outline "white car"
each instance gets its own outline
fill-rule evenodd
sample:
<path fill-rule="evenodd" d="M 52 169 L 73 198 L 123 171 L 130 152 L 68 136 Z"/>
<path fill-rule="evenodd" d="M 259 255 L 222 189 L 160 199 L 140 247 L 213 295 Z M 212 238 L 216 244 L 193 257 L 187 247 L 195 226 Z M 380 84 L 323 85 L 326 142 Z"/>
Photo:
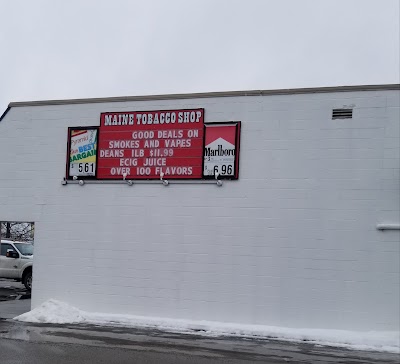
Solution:
<path fill-rule="evenodd" d="M 6 240 L 1 240 L 0 245 L 0 278 L 14 279 L 23 283 L 28 290 L 31 290 L 32 286 L 32 277 L 33 255 L 33 245 L 29 243 Z"/>

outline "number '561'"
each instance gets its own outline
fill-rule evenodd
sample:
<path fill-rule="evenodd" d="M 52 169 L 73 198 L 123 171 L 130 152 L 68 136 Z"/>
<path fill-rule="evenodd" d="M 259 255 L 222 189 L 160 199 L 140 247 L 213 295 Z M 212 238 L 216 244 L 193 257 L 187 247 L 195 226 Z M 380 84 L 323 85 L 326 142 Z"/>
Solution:
<path fill-rule="evenodd" d="M 91 163 L 79 163 L 78 165 L 78 169 L 80 173 L 84 172 L 85 173 L 94 172 L 94 165 Z"/>

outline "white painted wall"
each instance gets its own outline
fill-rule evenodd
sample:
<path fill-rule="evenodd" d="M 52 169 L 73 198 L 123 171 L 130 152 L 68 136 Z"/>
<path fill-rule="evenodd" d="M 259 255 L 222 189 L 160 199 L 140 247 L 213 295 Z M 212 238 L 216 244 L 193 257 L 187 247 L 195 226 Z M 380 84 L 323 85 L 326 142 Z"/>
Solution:
<path fill-rule="evenodd" d="M 33 304 L 34 308 L 49 298 L 61 300 L 85 310 L 93 311 L 295 327 L 365 330 L 399 330 L 399 231 L 376 231 L 376 223 L 399 223 L 399 117 L 400 91 L 370 91 L 287 95 L 48 106 L 13 107 L 0 124 L 0 220 L 36 221 Z M 192 108 L 205 107 L 205 122 L 242 120 L 240 167 L 240 180 L 225 183 L 222 188 L 212 185 L 139 185 L 131 187 L 124 185 L 60 185 L 64 176 L 68 127 L 99 125 L 100 112 L 111 111 Z M 353 120 L 331 120 L 332 108 L 354 107 Z"/>

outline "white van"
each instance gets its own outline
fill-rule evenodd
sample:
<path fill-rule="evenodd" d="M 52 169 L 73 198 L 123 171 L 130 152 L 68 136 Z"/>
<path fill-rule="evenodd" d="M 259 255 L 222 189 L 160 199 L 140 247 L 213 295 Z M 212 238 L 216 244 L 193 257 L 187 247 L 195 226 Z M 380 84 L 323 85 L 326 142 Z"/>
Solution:
<path fill-rule="evenodd" d="M 5 278 L 17 280 L 22 282 L 29 291 L 32 287 L 32 277 L 33 255 L 33 245 L 29 243 L 5 240 L 1 240 L 0 245 L 0 278 Z"/>

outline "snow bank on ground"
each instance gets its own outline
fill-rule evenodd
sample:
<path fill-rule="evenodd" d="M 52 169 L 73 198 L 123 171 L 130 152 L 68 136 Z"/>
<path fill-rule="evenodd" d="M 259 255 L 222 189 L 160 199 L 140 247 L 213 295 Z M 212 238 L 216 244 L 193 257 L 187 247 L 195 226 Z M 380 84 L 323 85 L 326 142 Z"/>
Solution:
<path fill-rule="evenodd" d="M 65 303 L 57 300 L 50 299 L 35 309 L 19 316 L 15 319 L 22 321 L 38 323 L 50 323 L 57 324 L 76 323 L 80 323 L 85 321 L 85 313 L 76 308 Z"/>
<path fill-rule="evenodd" d="M 387 332 L 376 331 L 364 332 L 359 332 L 340 330 L 306 329 L 297 329 L 258 325 L 233 324 L 216 322 L 167 319 L 163 318 L 113 314 L 93 313 L 82 311 L 65 303 L 52 299 L 29 312 L 16 317 L 14 320 L 37 323 L 52 323 L 56 324 L 77 323 L 111 326 L 117 326 L 147 328 L 179 333 L 194 334 L 208 336 L 228 336 L 275 339 L 280 340 L 309 342 L 314 344 L 343 347 L 351 349 L 382 351 L 400 353 L 400 335 L 399 331 Z"/>

